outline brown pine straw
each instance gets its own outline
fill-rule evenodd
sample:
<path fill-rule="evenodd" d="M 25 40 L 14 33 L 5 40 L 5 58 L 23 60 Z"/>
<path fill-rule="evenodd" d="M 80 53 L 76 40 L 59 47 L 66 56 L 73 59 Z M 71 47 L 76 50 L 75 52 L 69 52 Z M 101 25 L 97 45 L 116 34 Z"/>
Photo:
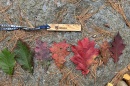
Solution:
<path fill-rule="evenodd" d="M 33 31 L 28 32 L 21 30 L 18 30 L 10 32 L 12 34 L 8 35 L 10 36 L 10 40 L 7 42 L 7 46 L 13 45 L 10 47 L 12 51 L 13 49 L 14 48 L 16 44 L 18 39 L 21 39 L 26 42 L 32 47 L 34 47 L 33 43 L 34 43 L 36 39 L 49 33 L 46 31 L 35 31 L 31 32 Z"/>
<path fill-rule="evenodd" d="M 23 26 L 25 21 L 24 20 L 22 14 L 23 16 L 23 13 L 22 8 L 21 10 L 19 3 L 17 7 L 19 12 L 18 11 L 18 16 L 15 17 L 18 19 L 19 23 L 19 25 Z M 25 12 L 24 11 L 24 13 L 25 13 Z M 25 17 L 25 14 L 24 15 Z"/>
<path fill-rule="evenodd" d="M 82 0 L 61 0 L 64 2 L 75 4 L 79 2 L 80 1 Z"/>
<path fill-rule="evenodd" d="M 120 70 L 117 74 L 112 80 L 111 82 L 108 82 L 114 85 L 112 86 L 116 86 L 116 85 L 118 82 L 119 81 L 123 79 L 123 75 L 127 72 L 130 71 L 130 62 L 124 69 Z M 106 86 L 107 86 L 107 85 L 106 84 Z"/>
<path fill-rule="evenodd" d="M 101 28 L 97 26 L 93 23 L 93 25 L 91 26 L 95 31 L 99 33 L 105 37 L 110 36 L 108 37 L 113 37 L 115 35 L 111 32 L 106 30 L 104 30 Z"/>
<path fill-rule="evenodd" d="M 7 24 L 13 24 L 13 23 L 9 15 L 10 14 L 4 13 L 3 14 L 4 19 L 9 23 Z"/>
<path fill-rule="evenodd" d="M 11 32 L 5 31 L 0 31 L 0 42 L 4 42 L 5 46 L 4 44 L 3 48 L 7 47 L 11 50 L 13 50 L 13 47 L 14 49 L 16 43 L 18 39 L 21 39 L 29 44 L 30 44 L 31 47 L 34 47 L 34 45 L 33 45 L 35 41 L 37 38 L 41 38 L 41 37 L 46 35 L 47 34 L 52 34 L 51 32 L 47 33 L 49 32 L 44 30 L 40 31 L 28 31 L 20 30 L 17 30 L 13 31 L 9 31 Z M 18 9 L 16 10 L 19 10 L 19 15 L 15 17 L 17 18 L 15 19 L 19 19 L 18 20 L 20 24 L 20 25 L 24 25 L 26 23 L 29 27 L 33 28 L 34 27 L 30 21 L 31 20 L 28 20 L 25 16 L 26 13 L 23 9 L 22 11 L 20 7 L 18 4 Z M 11 15 L 9 15 L 5 12 L 9 10 L 3 10 L 5 11 L 1 11 L 4 12 L 1 14 L 5 16 L 4 17 L 0 16 L 2 20 L 4 18 L 7 23 L 12 24 L 12 22 L 10 18 Z M 6 39 L 6 38 L 9 38 L 7 42 Z M 0 10 L 2 9 L 1 7 Z M 23 15 L 20 14 L 25 14 Z"/>
<path fill-rule="evenodd" d="M 83 27 L 85 25 L 85 21 L 92 17 L 96 12 L 97 14 L 97 11 L 93 12 L 94 13 L 89 13 L 89 12 L 92 7 L 90 7 L 86 8 L 88 9 L 84 8 L 80 15 L 74 17 L 80 22 L 80 23 Z"/>
<path fill-rule="evenodd" d="M 63 9 L 58 9 L 60 10 L 56 13 L 55 13 L 54 17 L 55 15 L 55 20 L 52 21 L 55 23 L 61 23 L 63 21 L 64 17 L 64 15 L 68 14 L 67 13 L 67 9 L 64 7 L 65 5 L 61 8 Z"/>
<path fill-rule="evenodd" d="M 90 14 L 90 10 L 93 8 L 91 6 L 87 8 L 84 8 L 81 13 L 80 15 L 74 17 L 82 24 L 80 25 L 84 26 L 85 25 L 85 21 L 86 21 L 94 15 L 100 10 L 104 8 L 104 4 L 103 6 L 99 7 L 99 9 L 91 13 Z"/>
<path fill-rule="evenodd" d="M 96 79 L 97 75 L 96 77 L 97 69 L 97 68 L 103 64 L 102 60 L 100 59 L 96 59 L 94 63 L 90 68 L 90 72 L 91 78 L 93 78 L 96 83 Z"/>
<path fill-rule="evenodd" d="M 4 13 L 10 9 L 13 4 L 14 1 L 15 3 L 15 0 L 12 0 L 10 5 L 4 7 L 0 1 L 0 13 Z"/>
<path fill-rule="evenodd" d="M 88 20 L 100 10 L 104 8 L 104 4 L 103 6 L 99 7 L 99 9 L 93 12 L 91 12 L 89 11 L 93 8 L 91 6 L 87 8 L 84 8 L 81 13 L 80 15 L 75 15 L 75 19 L 81 24 L 82 28 L 82 37 L 84 37 L 86 33 L 85 34 L 86 31 L 84 30 L 88 30 L 86 27 L 85 21 L 87 21 Z"/>
<path fill-rule="evenodd" d="M 3 13 L 10 9 L 11 5 L 12 7 L 12 2 L 10 5 L 5 7 L 1 7 L 2 9 L 1 11 L 0 9 L 0 13 Z"/>
<path fill-rule="evenodd" d="M 14 67 L 14 74 L 10 76 L 7 75 L 5 79 L 5 77 L 3 78 L 1 78 L 0 82 L 0 86 L 13 86 L 14 83 L 16 86 L 26 86 L 26 85 L 23 78 L 24 76 L 23 75 L 25 74 L 24 71 L 19 64 L 15 64 L 17 65 Z M 13 78 L 17 79 L 17 82 L 13 82 Z M 21 72 L 21 70 L 22 70 L 22 71 Z"/>
<path fill-rule="evenodd" d="M 61 0 L 61 2 L 66 3 L 70 3 L 74 4 L 80 2 L 82 0 Z M 54 3 L 57 4 L 59 0 L 54 0 Z"/>
<path fill-rule="evenodd" d="M 30 21 L 25 17 L 22 17 L 26 15 L 23 15 L 23 16 L 20 14 L 26 14 L 26 12 L 25 11 L 20 9 L 20 7 L 19 5 L 20 15 L 19 17 L 21 24 L 24 18 L 25 22 L 29 25 L 29 28 L 34 28 L 34 27 Z"/>
<path fill-rule="evenodd" d="M 108 0 L 108 1 L 114 10 L 115 10 L 120 14 L 121 14 L 126 23 L 127 26 L 130 27 L 130 20 L 129 22 L 125 14 L 124 10 L 120 1 L 114 0 L 115 1 L 111 0 Z"/>
<path fill-rule="evenodd" d="M 72 72 L 73 71 L 66 68 L 65 68 L 61 70 L 62 76 L 62 78 L 59 83 L 59 86 L 81 86 L 79 82 L 81 80 L 77 79 L 79 78 L 79 75 L 76 75 L 76 74 Z"/>
<path fill-rule="evenodd" d="M 0 31 L 0 42 L 1 42 L 10 35 L 7 33 L 5 32 L 7 31 Z"/>

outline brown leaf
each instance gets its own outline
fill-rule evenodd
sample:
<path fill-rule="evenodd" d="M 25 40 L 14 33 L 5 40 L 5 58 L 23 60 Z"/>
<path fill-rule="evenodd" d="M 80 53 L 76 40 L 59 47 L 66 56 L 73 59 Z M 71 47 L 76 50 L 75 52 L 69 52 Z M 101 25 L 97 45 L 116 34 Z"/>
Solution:
<path fill-rule="evenodd" d="M 103 44 L 100 45 L 100 51 L 102 58 L 103 63 L 106 65 L 108 61 L 108 60 L 110 57 L 110 53 L 111 53 L 109 49 L 110 47 L 109 43 L 106 41 L 104 41 Z"/>

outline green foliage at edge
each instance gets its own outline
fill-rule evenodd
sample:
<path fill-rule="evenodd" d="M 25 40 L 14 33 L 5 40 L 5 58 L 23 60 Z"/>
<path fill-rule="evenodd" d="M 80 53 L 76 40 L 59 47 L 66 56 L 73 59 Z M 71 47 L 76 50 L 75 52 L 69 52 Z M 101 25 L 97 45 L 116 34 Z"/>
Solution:
<path fill-rule="evenodd" d="M 16 56 L 14 54 L 10 52 L 6 47 L 5 49 L 3 49 L 0 53 L 0 68 L 7 74 L 12 75 L 13 73 L 14 68 L 15 64 L 16 63 L 14 57 Z"/>
<path fill-rule="evenodd" d="M 16 55 L 16 60 L 21 66 L 24 70 L 27 70 L 32 73 L 33 71 L 33 62 L 32 64 L 33 60 L 33 56 L 32 58 L 33 55 L 31 51 L 27 45 L 23 42 L 20 40 L 18 40 L 16 47 L 14 51 L 14 52 Z"/>

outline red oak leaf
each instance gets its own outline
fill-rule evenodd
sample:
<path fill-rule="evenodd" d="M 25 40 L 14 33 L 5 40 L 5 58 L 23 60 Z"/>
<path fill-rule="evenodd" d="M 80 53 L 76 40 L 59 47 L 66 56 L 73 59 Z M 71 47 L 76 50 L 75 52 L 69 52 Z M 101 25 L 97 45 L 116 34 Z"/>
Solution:
<path fill-rule="evenodd" d="M 111 53 L 109 49 L 110 47 L 109 43 L 106 41 L 104 41 L 103 44 L 100 45 L 100 51 L 102 58 L 103 63 L 106 65 L 108 61 L 108 60 L 110 57 Z"/>
<path fill-rule="evenodd" d="M 112 58 L 113 58 L 115 63 L 118 62 L 119 58 L 119 57 L 122 53 L 123 49 L 124 51 L 125 45 L 124 43 L 123 45 L 123 40 L 120 35 L 118 31 L 118 34 L 114 37 L 114 41 L 110 44 L 112 44 L 112 48 L 111 46 L 110 50 L 112 53 Z"/>
<path fill-rule="evenodd" d="M 74 52 L 74 55 L 71 59 L 71 61 L 77 65 L 76 69 L 81 70 L 83 75 L 85 75 L 89 73 L 89 69 L 88 69 L 94 61 L 94 60 L 99 53 L 99 50 L 93 47 L 95 47 L 95 42 L 93 41 L 91 41 L 87 38 L 82 39 L 84 40 L 80 40 L 79 39 L 78 44 L 77 46 L 72 45 L 74 46 L 71 47 L 73 52 Z"/>
<path fill-rule="evenodd" d="M 43 42 L 39 40 L 36 40 L 36 46 L 34 50 L 35 50 L 35 57 L 39 60 L 45 60 L 50 59 L 50 50 L 48 48 L 47 43 Z"/>
<path fill-rule="evenodd" d="M 52 53 L 52 58 L 54 59 L 55 63 L 57 66 L 57 67 L 61 69 L 62 68 L 65 61 L 65 57 L 68 55 L 69 55 L 70 52 L 67 51 L 67 48 L 71 45 L 67 44 L 64 40 L 63 42 L 55 43 L 54 43 L 50 49 L 50 50 Z"/>

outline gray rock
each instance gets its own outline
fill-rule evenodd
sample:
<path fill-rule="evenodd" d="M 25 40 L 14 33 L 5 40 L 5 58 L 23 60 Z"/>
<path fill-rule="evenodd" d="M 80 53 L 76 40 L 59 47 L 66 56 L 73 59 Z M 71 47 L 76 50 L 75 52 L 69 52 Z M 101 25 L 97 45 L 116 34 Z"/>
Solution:
<path fill-rule="evenodd" d="M 103 40 L 103 39 L 107 40 L 112 41 L 112 38 L 108 36 L 109 37 L 105 37 L 101 34 L 96 32 L 91 26 L 93 23 L 100 27 L 101 27 L 101 29 L 109 31 L 114 33 L 114 35 L 119 31 L 126 45 L 126 47 L 122 54 L 119 58 L 119 62 L 115 64 L 114 63 L 112 58 L 109 59 L 107 66 L 102 66 L 97 69 L 96 79 L 95 83 L 93 78 L 92 80 L 89 73 L 85 78 L 81 73 L 81 71 L 74 70 L 76 74 L 83 78 L 80 82 L 83 84 L 80 86 L 103 86 L 110 81 L 115 76 L 115 72 L 117 72 L 126 66 L 130 61 L 130 29 L 126 24 L 121 15 L 117 12 L 110 6 L 109 5 L 105 5 L 107 0 L 76 0 L 81 2 L 79 2 L 75 4 L 71 3 L 65 3 L 66 0 L 0 0 L 1 4 L 0 5 L 6 6 L 12 2 L 10 1 L 15 1 L 8 11 L 7 9 L 6 14 L 10 15 L 11 21 L 12 19 L 13 24 L 19 24 L 19 21 L 17 17 L 18 17 L 19 13 L 18 5 L 19 5 L 21 9 L 25 11 L 25 13 L 21 14 L 23 17 L 28 19 L 33 25 L 35 24 L 34 17 L 38 17 L 36 19 L 36 25 L 42 25 L 48 23 L 55 23 L 54 20 L 60 20 L 61 17 L 63 19 L 58 23 L 81 23 L 74 17 L 81 14 L 82 13 L 82 9 L 87 9 L 90 5 L 92 8 L 89 12 L 94 12 L 104 5 L 104 8 L 100 10 L 88 20 L 86 21 L 85 22 L 85 28 L 81 31 L 83 32 L 47 32 L 50 33 L 45 36 L 44 35 L 41 37 L 42 41 L 46 41 L 49 45 L 50 46 L 55 42 L 59 42 L 64 40 L 65 39 L 67 43 L 69 43 L 75 45 L 77 44 L 77 41 L 85 37 L 87 37 L 93 40 L 97 39 L 98 38 L 102 37 L 104 38 L 96 42 L 96 46 L 100 46 L 97 44 L 100 44 Z M 59 82 L 60 78 L 61 80 L 62 75 L 55 65 L 53 60 L 46 75 L 44 72 L 42 65 L 38 65 L 38 62 L 34 62 L 34 73 L 32 76 L 31 74 L 27 74 L 23 71 L 19 71 L 20 73 L 18 79 L 16 77 L 12 77 L 15 79 L 12 81 L 13 85 L 12 83 L 13 86 L 17 85 L 19 81 L 23 82 L 23 86 L 38 86 L 32 83 L 36 83 L 40 86 L 58 86 Z M 123 4 L 123 8 L 128 19 L 130 22 L 130 0 L 121 0 L 119 1 L 124 1 Z M 64 65 L 69 68 L 75 69 L 75 65 L 70 61 L 70 59 L 73 55 L 72 51 L 71 54 L 66 57 L 67 61 Z M 5 39 L 3 40 L 5 41 L 0 42 L 0 50 L 6 47 L 8 43 L 8 42 L 11 38 L 9 37 Z M 1 12 L 0 14 L 0 23 L 7 23 L 5 19 L 2 14 Z M 0 80 L 4 78 L 6 78 L 6 76 L 0 69 Z M 110 28 L 104 27 L 103 25 L 105 24 L 109 24 Z M 61 12 L 58 17 L 55 15 L 59 12 Z M 67 11 L 62 13 L 62 9 L 67 9 L 65 10 Z M 55 1 L 59 1 L 57 3 L 53 2 Z M 35 40 L 31 41 L 35 43 Z M 75 0 L 69 0 L 72 1 L 77 1 Z M 24 23 L 26 25 L 27 25 L 25 21 Z M 36 36 L 38 35 L 33 35 Z"/>
<path fill-rule="evenodd" d="M 123 81 L 119 81 L 116 86 L 129 86 Z"/>

